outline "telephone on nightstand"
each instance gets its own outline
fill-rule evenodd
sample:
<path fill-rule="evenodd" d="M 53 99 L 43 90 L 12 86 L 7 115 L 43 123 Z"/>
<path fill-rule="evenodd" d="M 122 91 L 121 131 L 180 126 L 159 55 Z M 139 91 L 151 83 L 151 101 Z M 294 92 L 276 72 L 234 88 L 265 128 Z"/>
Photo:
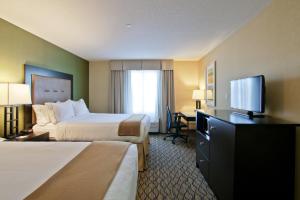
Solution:
<path fill-rule="evenodd" d="M 32 133 L 34 131 L 31 129 L 27 129 L 29 130 L 21 130 L 19 134 L 20 135 L 28 135 Z"/>

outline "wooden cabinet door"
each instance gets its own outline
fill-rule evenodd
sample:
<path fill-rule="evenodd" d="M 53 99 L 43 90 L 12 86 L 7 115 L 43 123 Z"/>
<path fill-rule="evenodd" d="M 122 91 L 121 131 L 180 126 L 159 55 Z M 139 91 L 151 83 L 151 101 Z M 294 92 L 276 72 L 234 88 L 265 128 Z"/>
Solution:
<path fill-rule="evenodd" d="M 210 118 L 209 121 L 210 145 L 210 154 L 209 177 L 209 183 L 217 197 L 221 200 L 232 200 L 234 191 L 233 192 L 234 178 L 234 161 L 235 131 L 235 127 L 232 125 L 219 120 L 214 118 Z"/>
<path fill-rule="evenodd" d="M 209 142 L 205 137 L 203 134 L 198 131 L 196 131 L 196 163 L 205 179 L 206 179 L 207 182 L 209 182 L 209 160 Z"/>

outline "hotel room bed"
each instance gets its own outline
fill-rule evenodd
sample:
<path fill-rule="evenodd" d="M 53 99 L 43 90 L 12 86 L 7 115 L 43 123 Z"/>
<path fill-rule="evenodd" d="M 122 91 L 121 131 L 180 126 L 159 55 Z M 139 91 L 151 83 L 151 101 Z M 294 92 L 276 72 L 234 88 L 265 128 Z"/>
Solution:
<path fill-rule="evenodd" d="M 12 200 L 19 199 L 23 199 L 34 192 L 38 188 L 57 172 L 67 164 L 90 144 L 89 142 L 38 142 L 40 143 L 32 142 L 1 142 L 0 147 L 0 199 Z M 104 199 L 114 200 L 115 199 L 129 199 L 127 200 L 135 199 L 137 187 L 137 179 L 138 175 L 137 162 L 137 145 L 131 144 L 128 149 L 108 189 L 105 194 Z M 108 142 L 99 142 L 102 143 L 110 143 Z"/>
<path fill-rule="evenodd" d="M 141 123 L 140 132 L 140 136 L 119 136 L 118 133 L 119 123 L 131 116 L 128 114 L 111 114 L 91 113 L 87 114 L 63 121 L 56 124 L 48 124 L 44 126 L 36 125 L 33 126 L 33 132 L 41 132 L 48 131 L 50 134 L 50 139 L 58 141 L 89 141 L 87 142 L 96 141 L 123 141 L 132 143 L 137 144 L 138 152 L 139 163 L 138 165 L 139 171 L 143 171 L 145 167 L 145 161 L 148 154 L 148 142 L 149 144 L 148 132 L 150 128 L 150 119 L 148 115 L 144 117 Z"/>
<path fill-rule="evenodd" d="M 142 121 L 139 136 L 118 136 L 118 129 L 120 122 L 127 119 L 130 116 L 126 114 L 104 114 L 88 113 L 87 115 L 79 116 L 74 117 L 74 118 L 42 126 L 38 125 L 33 126 L 34 131 L 50 131 L 50 137 L 58 141 L 125 141 L 137 144 L 138 152 L 138 167 L 140 171 L 144 171 L 146 156 L 148 153 L 148 142 L 149 144 L 148 132 L 150 128 L 150 120 L 147 115 Z M 64 102 L 73 98 L 73 75 L 50 70 L 29 65 L 25 65 L 25 83 L 31 85 L 32 101 L 33 105 L 42 105 L 53 102 Z M 36 124 L 36 119 L 36 117 L 31 106 L 25 106 L 25 124 Z"/>
<path fill-rule="evenodd" d="M 145 116 L 142 121 L 140 129 L 140 136 L 119 136 L 118 133 L 119 123 L 131 116 L 128 114 L 116 114 L 94 113 L 89 113 L 79 116 L 54 124 L 51 123 L 43 126 L 35 124 L 33 127 L 34 132 L 47 131 L 50 133 L 50 138 L 59 141 L 106 141 L 123 141 L 135 143 L 142 143 L 148 135 L 148 132 L 150 128 L 150 120 L 149 116 Z"/>

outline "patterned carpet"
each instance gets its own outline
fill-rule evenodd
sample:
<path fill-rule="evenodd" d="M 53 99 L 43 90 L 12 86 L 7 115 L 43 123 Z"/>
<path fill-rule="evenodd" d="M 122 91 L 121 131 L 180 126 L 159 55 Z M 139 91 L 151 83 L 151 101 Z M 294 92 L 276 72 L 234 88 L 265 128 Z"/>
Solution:
<path fill-rule="evenodd" d="M 164 135 L 160 134 L 161 135 L 150 135 L 150 149 L 147 164 L 147 170 L 143 172 L 139 173 L 138 190 L 137 199 L 140 200 L 181 199 L 197 199 L 201 200 L 216 199 L 214 195 L 205 180 L 196 166 L 195 159 L 196 155 L 193 140 L 187 144 L 178 139 L 175 145 L 172 144 L 170 140 L 163 141 Z"/>

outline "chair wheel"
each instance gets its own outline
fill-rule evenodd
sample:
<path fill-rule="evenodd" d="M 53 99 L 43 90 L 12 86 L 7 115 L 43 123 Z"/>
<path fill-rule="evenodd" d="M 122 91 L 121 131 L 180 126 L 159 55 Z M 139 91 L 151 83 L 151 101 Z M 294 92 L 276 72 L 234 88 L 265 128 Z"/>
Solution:
<path fill-rule="evenodd" d="M 166 140 L 166 138 L 163 138 L 163 140 Z"/>
<path fill-rule="evenodd" d="M 175 141 L 172 141 L 173 144 L 175 144 Z"/>

